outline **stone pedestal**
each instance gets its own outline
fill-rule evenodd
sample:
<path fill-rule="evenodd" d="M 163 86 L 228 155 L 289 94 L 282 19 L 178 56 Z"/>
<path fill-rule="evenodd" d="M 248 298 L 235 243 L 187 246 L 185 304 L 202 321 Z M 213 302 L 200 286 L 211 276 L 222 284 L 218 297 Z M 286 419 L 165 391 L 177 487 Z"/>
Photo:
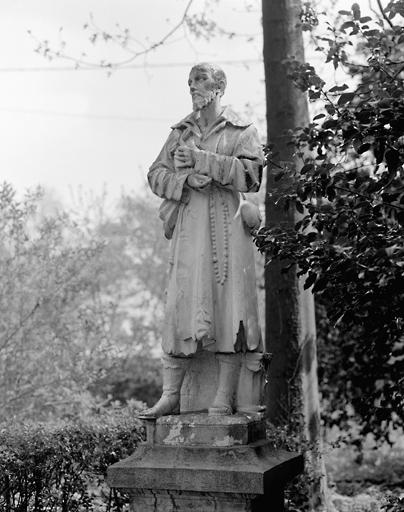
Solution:
<path fill-rule="evenodd" d="M 210 416 L 206 413 L 186 413 L 175 416 L 167 416 L 154 420 L 146 420 L 147 442 L 140 445 L 132 456 L 110 467 L 107 480 L 110 486 L 128 492 L 131 497 L 131 512 L 265 512 L 283 512 L 283 491 L 286 483 L 303 470 L 302 455 L 273 449 L 265 438 L 265 423 L 262 415 L 239 414 L 226 416 Z"/>

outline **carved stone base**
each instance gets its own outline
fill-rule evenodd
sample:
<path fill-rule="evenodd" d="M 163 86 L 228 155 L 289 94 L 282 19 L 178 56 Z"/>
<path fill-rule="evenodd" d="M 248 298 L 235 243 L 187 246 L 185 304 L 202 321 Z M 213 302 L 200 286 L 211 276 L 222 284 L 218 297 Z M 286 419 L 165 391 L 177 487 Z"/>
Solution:
<path fill-rule="evenodd" d="M 205 493 L 185 491 L 159 491 L 143 490 L 143 491 L 130 492 L 131 502 L 130 508 L 131 512 L 193 512 L 250 512 L 260 509 L 254 508 L 253 502 L 256 496 L 252 495 L 248 495 L 221 493 Z M 271 511 L 268 507 L 266 510 Z"/>
<path fill-rule="evenodd" d="M 280 450 L 274 450 L 265 438 L 265 423 L 261 415 L 250 415 L 240 414 L 221 417 L 200 413 L 164 417 L 146 422 L 148 440 L 137 448 L 132 456 L 110 467 L 108 471 L 108 482 L 111 487 L 127 491 L 131 495 L 131 512 L 189 512 L 239 512 L 283 512 L 283 490 L 287 482 L 302 471 L 303 463 L 301 455 Z"/>

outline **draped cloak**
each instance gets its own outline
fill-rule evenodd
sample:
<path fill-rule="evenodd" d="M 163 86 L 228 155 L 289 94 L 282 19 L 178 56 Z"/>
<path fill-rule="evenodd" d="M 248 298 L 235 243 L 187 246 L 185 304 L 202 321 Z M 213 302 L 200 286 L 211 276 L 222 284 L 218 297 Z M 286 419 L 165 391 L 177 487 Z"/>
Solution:
<path fill-rule="evenodd" d="M 149 170 L 148 179 L 151 188 L 154 193 L 178 206 L 178 214 L 171 241 L 168 283 L 162 345 L 164 352 L 173 355 L 190 355 L 200 348 L 217 352 L 262 351 L 262 341 L 258 315 L 253 239 L 238 213 L 241 192 L 256 192 L 259 188 L 262 175 L 263 157 L 257 131 L 251 123 L 244 123 L 228 106 L 210 127 L 202 133 L 197 122 L 198 113 L 192 113 L 174 126 L 158 157 Z M 179 145 L 196 146 L 200 151 L 196 152 L 195 168 L 175 169 L 174 154 Z M 211 183 L 201 190 L 193 189 L 186 184 L 187 176 L 196 172 L 211 177 Z"/>

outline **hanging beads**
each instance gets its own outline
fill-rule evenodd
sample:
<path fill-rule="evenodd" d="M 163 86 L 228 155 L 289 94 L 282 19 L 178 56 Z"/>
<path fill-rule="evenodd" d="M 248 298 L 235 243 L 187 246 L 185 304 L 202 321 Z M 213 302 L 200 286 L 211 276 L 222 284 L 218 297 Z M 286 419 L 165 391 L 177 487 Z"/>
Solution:
<path fill-rule="evenodd" d="M 219 284 L 223 286 L 228 276 L 229 256 L 229 207 L 222 194 L 220 189 L 211 187 L 209 198 L 209 207 L 210 229 L 211 233 L 212 255 L 213 267 L 215 275 L 216 281 Z M 216 226 L 215 211 L 214 190 L 217 190 L 221 200 L 223 221 L 223 262 L 222 273 L 220 270 L 219 260 L 217 246 L 217 237 Z"/>

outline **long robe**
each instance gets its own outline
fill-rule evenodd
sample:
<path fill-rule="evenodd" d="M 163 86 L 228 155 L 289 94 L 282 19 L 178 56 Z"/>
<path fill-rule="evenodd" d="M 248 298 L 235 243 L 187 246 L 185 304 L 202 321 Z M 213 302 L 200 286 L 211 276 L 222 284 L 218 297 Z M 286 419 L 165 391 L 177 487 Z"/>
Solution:
<path fill-rule="evenodd" d="M 169 276 L 162 346 L 164 352 L 173 355 L 190 355 L 201 349 L 230 353 L 242 351 L 262 351 L 262 340 L 258 315 L 255 272 L 254 249 L 251 236 L 238 213 L 241 192 L 256 192 L 259 188 L 262 175 L 263 157 L 257 131 L 252 124 L 242 122 L 231 109 L 225 108 L 223 112 L 203 134 L 200 129 L 194 112 L 173 127 L 168 139 L 148 174 L 149 183 L 153 192 L 176 207 L 176 221 L 171 242 Z M 183 144 L 199 148 L 194 169 L 175 169 L 174 153 L 178 146 Z M 187 176 L 195 172 L 209 176 L 212 182 L 202 190 L 194 190 L 186 184 Z"/>

